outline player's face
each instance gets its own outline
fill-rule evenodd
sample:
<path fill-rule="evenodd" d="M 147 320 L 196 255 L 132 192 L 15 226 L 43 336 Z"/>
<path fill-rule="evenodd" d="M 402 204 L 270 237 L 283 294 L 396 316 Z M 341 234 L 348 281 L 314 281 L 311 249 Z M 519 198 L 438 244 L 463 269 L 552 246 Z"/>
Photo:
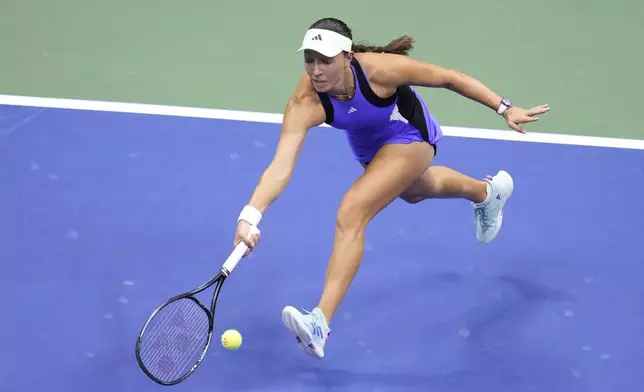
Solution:
<path fill-rule="evenodd" d="M 349 60 L 345 53 L 341 53 L 332 58 L 326 57 L 316 52 L 307 50 L 304 54 L 305 66 L 308 75 L 316 91 L 323 93 L 329 92 L 334 89 L 343 90 L 343 83 L 344 72 Z"/>

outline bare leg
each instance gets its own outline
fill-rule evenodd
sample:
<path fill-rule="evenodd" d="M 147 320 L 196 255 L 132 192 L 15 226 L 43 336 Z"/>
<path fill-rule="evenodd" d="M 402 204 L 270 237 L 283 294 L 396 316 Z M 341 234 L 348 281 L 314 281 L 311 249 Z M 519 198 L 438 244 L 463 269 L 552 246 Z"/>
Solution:
<path fill-rule="evenodd" d="M 349 190 L 343 199 L 338 212 L 334 246 L 328 267 L 323 292 L 318 305 L 329 323 L 346 293 L 358 269 L 362 259 L 364 243 L 364 231 L 367 225 L 378 213 L 418 180 L 428 167 L 433 157 L 431 147 L 426 143 L 413 143 L 405 145 L 387 145 L 382 148 L 366 169 L 364 173 Z"/>
<path fill-rule="evenodd" d="M 484 180 L 476 180 L 447 167 L 435 166 L 437 167 L 429 167 L 417 181 L 401 194 L 401 198 L 410 203 L 417 203 L 429 198 L 460 198 L 469 200 L 474 203 L 474 210 L 477 240 L 482 243 L 489 243 L 496 238 L 500 230 L 502 223 L 504 205 L 510 197 L 513 191 L 514 185 L 512 177 L 506 171 L 501 170 L 494 176 L 490 176 Z"/>
<path fill-rule="evenodd" d="M 474 179 L 447 167 L 441 166 L 432 166 L 427 169 L 420 178 L 401 195 L 401 198 L 410 203 L 416 203 L 429 198 L 460 198 L 469 200 L 476 203 L 480 203 L 486 200 L 488 184 L 484 181 Z"/>

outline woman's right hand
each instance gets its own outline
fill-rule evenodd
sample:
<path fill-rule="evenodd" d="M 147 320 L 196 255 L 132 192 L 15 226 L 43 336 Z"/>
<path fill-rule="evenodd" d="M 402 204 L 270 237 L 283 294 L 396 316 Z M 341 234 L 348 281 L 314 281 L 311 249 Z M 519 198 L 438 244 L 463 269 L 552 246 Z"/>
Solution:
<path fill-rule="evenodd" d="M 234 247 L 236 247 L 239 243 L 243 241 L 247 245 L 249 249 L 245 252 L 244 257 L 248 255 L 256 246 L 259 241 L 260 237 L 260 233 L 258 229 L 251 226 L 247 221 L 241 220 L 238 224 L 235 236 Z"/>

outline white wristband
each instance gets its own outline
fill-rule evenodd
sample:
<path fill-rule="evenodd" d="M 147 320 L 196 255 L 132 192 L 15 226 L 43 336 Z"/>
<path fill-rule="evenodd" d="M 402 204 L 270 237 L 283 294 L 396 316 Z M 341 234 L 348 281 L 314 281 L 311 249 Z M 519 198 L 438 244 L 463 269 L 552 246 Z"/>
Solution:
<path fill-rule="evenodd" d="M 252 226 L 257 226 L 262 218 L 262 213 L 252 206 L 247 204 L 242 210 L 238 218 L 238 222 L 242 220 L 246 221 Z"/>

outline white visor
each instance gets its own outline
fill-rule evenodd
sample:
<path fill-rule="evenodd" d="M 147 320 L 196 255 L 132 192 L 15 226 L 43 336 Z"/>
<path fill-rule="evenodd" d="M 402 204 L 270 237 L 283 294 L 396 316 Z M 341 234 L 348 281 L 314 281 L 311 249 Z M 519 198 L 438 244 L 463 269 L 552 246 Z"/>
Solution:
<path fill-rule="evenodd" d="M 352 47 L 352 40 L 342 35 L 335 32 L 323 29 L 308 29 L 302 42 L 302 47 L 296 52 L 300 52 L 307 49 L 315 51 L 327 57 L 334 57 L 343 51 L 350 52 Z"/>

